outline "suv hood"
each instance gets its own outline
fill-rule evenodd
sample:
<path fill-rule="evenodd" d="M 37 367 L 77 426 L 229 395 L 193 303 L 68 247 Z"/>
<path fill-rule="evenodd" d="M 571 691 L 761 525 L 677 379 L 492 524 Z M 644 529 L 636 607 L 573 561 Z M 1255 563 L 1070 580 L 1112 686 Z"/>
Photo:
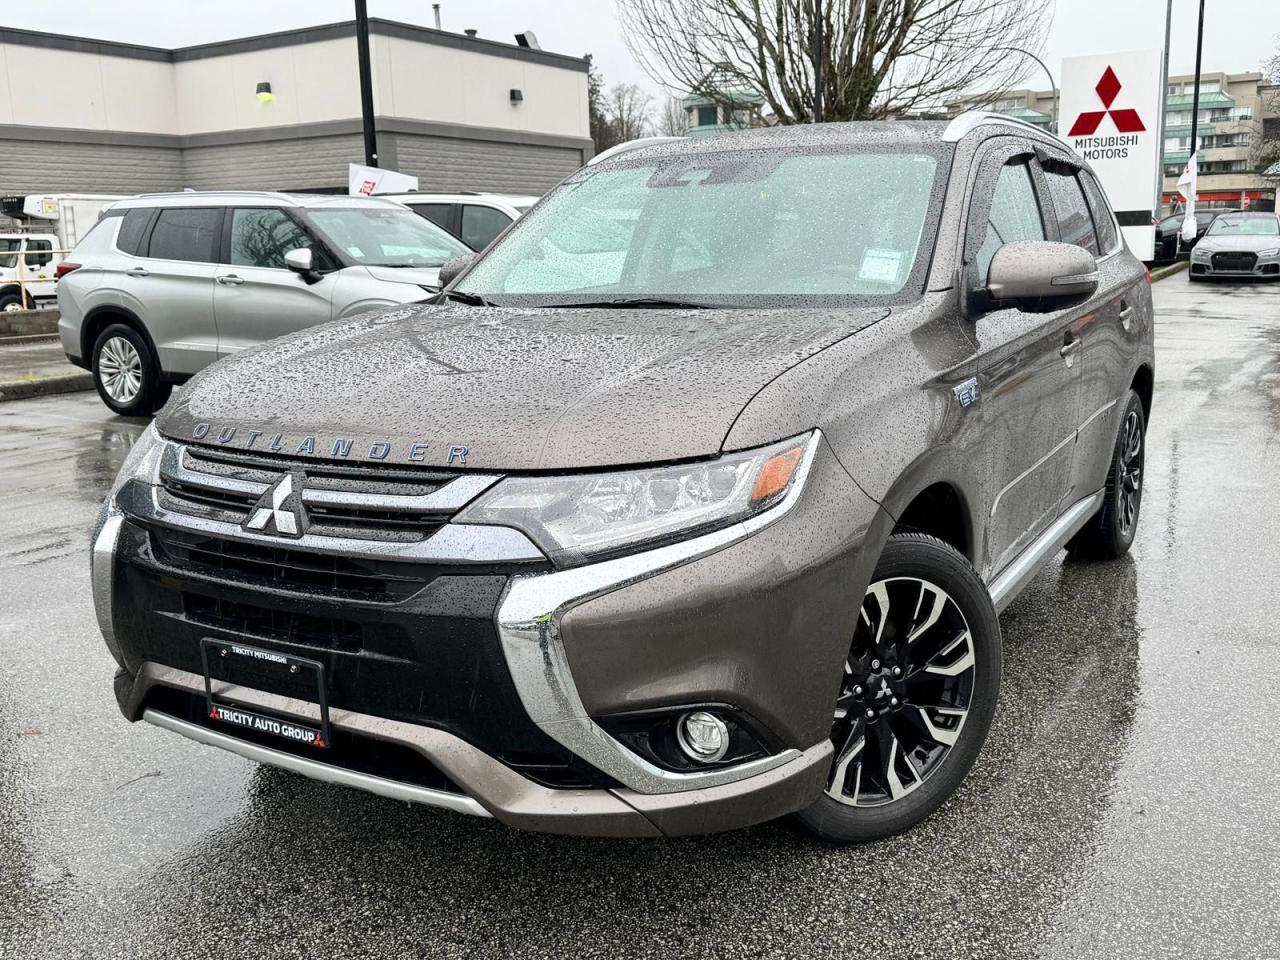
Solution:
<path fill-rule="evenodd" d="M 530 309 L 408 305 L 366 314 L 281 338 L 213 365 L 184 387 L 157 420 L 160 433 L 171 438 L 293 456 L 505 470 L 570 469 L 638 464 L 716 455 L 737 415 L 761 388 L 794 365 L 889 314 L 887 308 L 796 310 Z M 777 423 L 778 440 L 816 424 Z"/>
<path fill-rule="evenodd" d="M 1261 235 L 1240 234 L 1236 235 L 1205 235 L 1197 246 L 1207 252 L 1218 251 L 1247 251 L 1258 252 L 1265 249 L 1272 249 L 1280 247 L 1280 235 Z"/>

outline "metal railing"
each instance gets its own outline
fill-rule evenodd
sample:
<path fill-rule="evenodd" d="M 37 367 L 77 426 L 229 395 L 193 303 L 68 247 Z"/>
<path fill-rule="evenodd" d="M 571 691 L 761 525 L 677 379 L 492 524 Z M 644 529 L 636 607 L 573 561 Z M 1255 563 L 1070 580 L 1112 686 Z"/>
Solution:
<path fill-rule="evenodd" d="M 65 248 L 54 248 L 35 251 L 16 250 L 0 252 L 0 288 L 6 288 L 16 283 L 20 297 L 20 309 L 35 309 L 39 306 L 34 297 L 28 294 L 28 285 L 56 284 L 56 267 L 72 250 Z M 34 254 L 38 254 L 41 259 L 47 256 L 48 260 L 35 269 L 49 268 L 49 275 L 44 277 L 31 275 L 32 266 L 26 261 Z M 5 274 L 11 269 L 16 269 L 16 276 L 11 281 Z"/>

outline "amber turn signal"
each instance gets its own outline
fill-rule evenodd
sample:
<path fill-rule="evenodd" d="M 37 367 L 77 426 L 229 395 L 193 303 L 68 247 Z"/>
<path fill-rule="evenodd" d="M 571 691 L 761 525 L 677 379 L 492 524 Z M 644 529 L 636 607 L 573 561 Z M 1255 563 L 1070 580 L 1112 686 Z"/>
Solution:
<path fill-rule="evenodd" d="M 772 498 L 788 487 L 803 456 L 803 447 L 796 447 L 775 455 L 765 462 L 758 475 L 751 498 L 752 505 Z"/>

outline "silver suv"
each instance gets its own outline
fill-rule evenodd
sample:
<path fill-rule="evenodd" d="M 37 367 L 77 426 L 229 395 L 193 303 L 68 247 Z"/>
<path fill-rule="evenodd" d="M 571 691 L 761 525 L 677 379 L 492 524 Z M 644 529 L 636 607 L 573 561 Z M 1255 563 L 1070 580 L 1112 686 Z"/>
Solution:
<path fill-rule="evenodd" d="M 93 371 L 99 395 L 115 413 L 135 416 L 148 415 L 164 405 L 173 387 L 214 361 L 284 334 L 379 307 L 421 300 L 437 291 L 440 264 L 470 251 L 469 247 L 438 226 L 395 203 L 376 198 L 268 193 L 186 193 L 136 197 L 113 205 L 73 251 L 58 283 L 59 331 L 69 361 Z"/>

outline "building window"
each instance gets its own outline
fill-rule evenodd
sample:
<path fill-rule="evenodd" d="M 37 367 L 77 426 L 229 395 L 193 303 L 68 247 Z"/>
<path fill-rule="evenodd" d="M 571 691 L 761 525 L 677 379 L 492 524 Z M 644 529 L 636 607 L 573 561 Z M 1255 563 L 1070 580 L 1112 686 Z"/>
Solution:
<path fill-rule="evenodd" d="M 713 126 L 718 123 L 717 108 L 715 105 L 706 105 L 697 107 L 697 126 Z"/>

